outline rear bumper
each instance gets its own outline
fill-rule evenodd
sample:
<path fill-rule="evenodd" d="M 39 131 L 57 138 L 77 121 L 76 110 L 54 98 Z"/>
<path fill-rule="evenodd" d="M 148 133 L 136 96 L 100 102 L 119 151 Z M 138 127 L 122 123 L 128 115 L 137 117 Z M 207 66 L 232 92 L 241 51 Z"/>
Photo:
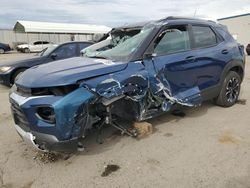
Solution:
<path fill-rule="evenodd" d="M 27 145 L 28 145 L 36 149 L 37 150 L 44 151 L 63 152 L 69 153 L 77 150 L 77 146 L 78 140 L 77 138 L 65 141 L 59 141 L 56 137 L 52 135 L 35 132 L 27 132 L 17 125 L 15 125 L 15 128 L 18 133 Z"/>

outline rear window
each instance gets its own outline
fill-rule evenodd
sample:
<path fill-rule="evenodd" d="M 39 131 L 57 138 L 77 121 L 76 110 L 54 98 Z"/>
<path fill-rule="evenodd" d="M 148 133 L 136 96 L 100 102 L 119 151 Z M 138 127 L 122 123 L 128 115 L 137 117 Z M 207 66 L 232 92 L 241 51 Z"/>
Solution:
<path fill-rule="evenodd" d="M 196 48 L 200 48 L 213 46 L 217 44 L 217 39 L 216 35 L 210 27 L 204 26 L 192 26 L 193 30 L 195 45 Z"/>

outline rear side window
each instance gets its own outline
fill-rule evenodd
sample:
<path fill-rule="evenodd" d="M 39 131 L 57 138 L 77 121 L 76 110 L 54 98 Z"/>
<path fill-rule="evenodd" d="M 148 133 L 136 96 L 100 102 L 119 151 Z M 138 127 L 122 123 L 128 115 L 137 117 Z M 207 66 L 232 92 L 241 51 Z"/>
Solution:
<path fill-rule="evenodd" d="M 44 44 L 49 44 L 49 42 L 45 41 L 41 42 Z"/>
<path fill-rule="evenodd" d="M 195 47 L 197 48 L 201 48 L 213 46 L 217 44 L 217 39 L 216 35 L 210 27 L 204 26 L 192 26 L 194 38 L 195 43 Z"/>
<path fill-rule="evenodd" d="M 41 41 L 36 41 L 38 42 L 34 42 L 34 45 L 40 45 L 41 43 Z"/>
<path fill-rule="evenodd" d="M 56 49 L 54 53 L 56 54 L 58 59 L 68 58 L 76 56 L 76 49 L 77 45 L 73 43 L 69 43 L 71 44 L 66 44 L 62 46 L 57 49 Z"/>
<path fill-rule="evenodd" d="M 88 43 L 79 43 L 79 47 L 80 51 L 89 46 L 91 45 Z"/>
<path fill-rule="evenodd" d="M 163 55 L 180 52 L 190 50 L 190 43 L 188 31 L 186 26 L 175 26 L 168 28 L 162 32 L 156 40 L 155 43 L 154 54 L 155 52 L 157 56 Z"/>

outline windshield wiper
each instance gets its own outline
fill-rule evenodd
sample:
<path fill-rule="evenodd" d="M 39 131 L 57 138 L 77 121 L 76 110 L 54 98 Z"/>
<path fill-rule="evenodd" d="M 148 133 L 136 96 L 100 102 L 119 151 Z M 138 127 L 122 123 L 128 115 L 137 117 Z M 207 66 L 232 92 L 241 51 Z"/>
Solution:
<path fill-rule="evenodd" d="M 105 59 L 109 59 L 107 57 L 101 56 L 95 55 L 97 56 L 86 56 L 86 57 L 90 58 L 94 58 Z"/>

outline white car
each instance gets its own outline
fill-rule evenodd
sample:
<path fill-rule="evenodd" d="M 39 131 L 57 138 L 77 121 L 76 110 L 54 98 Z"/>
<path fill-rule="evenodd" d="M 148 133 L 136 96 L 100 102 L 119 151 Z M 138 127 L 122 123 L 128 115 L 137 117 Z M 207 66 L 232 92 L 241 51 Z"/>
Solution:
<path fill-rule="evenodd" d="M 52 43 L 47 41 L 37 41 L 33 42 L 29 44 L 22 44 L 17 46 L 17 50 L 25 53 L 36 52 L 40 52 L 46 48 L 47 48 L 52 45 Z"/>

